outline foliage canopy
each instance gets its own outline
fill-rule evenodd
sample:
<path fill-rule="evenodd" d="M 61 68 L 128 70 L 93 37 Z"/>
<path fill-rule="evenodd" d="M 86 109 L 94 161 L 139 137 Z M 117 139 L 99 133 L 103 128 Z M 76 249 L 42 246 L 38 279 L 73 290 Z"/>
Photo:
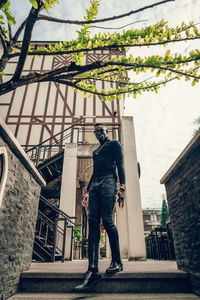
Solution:
<path fill-rule="evenodd" d="M 17 29 L 14 35 L 12 35 L 12 25 L 15 24 L 15 18 L 10 10 L 10 1 L 6 0 L 1 0 L 0 8 L 1 12 L 0 17 L 0 37 L 3 48 L 3 52 L 0 62 L 0 75 L 4 75 L 4 71 L 9 60 L 15 57 L 19 59 L 12 78 L 0 84 L 0 95 L 5 94 L 21 86 L 36 82 L 41 82 L 52 81 L 67 85 L 86 94 L 96 94 L 103 100 L 112 100 L 116 98 L 120 99 L 123 94 L 133 95 L 134 99 L 139 94 L 145 91 L 152 91 L 157 92 L 160 87 L 165 85 L 170 81 L 184 77 L 186 81 L 191 81 L 192 85 L 198 84 L 200 77 L 199 69 L 200 63 L 200 49 L 193 49 L 187 56 L 180 53 L 171 54 L 169 49 L 164 51 L 162 55 L 152 55 L 143 57 L 139 56 L 127 55 L 115 56 L 109 59 L 86 64 L 84 60 L 85 53 L 97 50 L 104 50 L 115 49 L 120 51 L 132 48 L 141 48 L 141 49 L 153 47 L 165 47 L 166 45 L 200 39 L 200 32 L 193 22 L 186 24 L 182 22 L 181 26 L 169 27 L 167 22 L 163 20 L 154 25 L 139 29 L 133 29 L 125 30 L 121 33 L 115 31 L 113 34 L 107 33 L 99 33 L 92 36 L 90 30 L 93 24 L 122 18 L 154 7 L 175 0 L 164 0 L 118 16 L 101 19 L 97 19 L 99 0 L 90 0 L 90 6 L 86 11 L 86 15 L 83 21 L 64 20 L 41 14 L 44 10 L 48 13 L 50 9 L 56 9 L 55 6 L 60 2 L 57 0 L 28 0 L 33 5 L 28 16 Z M 78 37 L 70 41 L 63 41 L 43 47 L 35 49 L 31 48 L 31 41 L 32 31 L 36 22 L 43 20 L 51 22 L 74 24 L 82 26 L 78 32 Z M 35 72 L 22 76 L 23 69 L 27 55 L 57 55 L 55 54 L 71 55 L 71 64 L 42 74 Z M 142 81 L 138 81 L 131 82 L 127 77 L 127 71 L 131 71 L 136 75 L 150 71 L 155 75 Z M 97 88 L 96 81 L 114 83 L 103 89 Z M 23 42 L 19 42 L 19 37 L 23 31 Z"/>

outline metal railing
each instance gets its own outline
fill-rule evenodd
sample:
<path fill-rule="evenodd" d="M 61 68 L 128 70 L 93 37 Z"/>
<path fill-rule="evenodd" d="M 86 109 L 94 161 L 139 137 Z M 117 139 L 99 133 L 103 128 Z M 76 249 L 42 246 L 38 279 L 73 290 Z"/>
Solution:
<path fill-rule="evenodd" d="M 147 253 L 147 257 L 148 259 L 169 260 L 174 260 L 175 258 L 175 253 L 173 239 L 172 232 L 170 227 L 170 223 L 169 223 L 164 227 L 160 227 L 154 228 L 151 232 L 145 239 L 146 249 Z"/>
<path fill-rule="evenodd" d="M 74 232 L 73 232 L 75 224 L 72 220 L 76 219 L 76 217 L 71 217 L 66 214 L 61 210 L 49 201 L 42 196 L 40 196 L 40 201 L 38 214 L 35 235 L 34 247 L 33 251 L 36 257 L 39 257 L 41 260 L 54 262 L 57 256 L 63 263 L 65 259 L 66 236 L 67 230 L 71 230 L 71 239 L 69 242 L 71 246 L 70 251 L 70 260 L 72 260 L 72 250 L 73 244 Z M 77 224 L 76 224 L 76 226 L 82 226 Z"/>
<path fill-rule="evenodd" d="M 36 166 L 40 163 L 49 158 L 55 154 L 58 153 L 64 149 L 66 143 L 72 143 L 83 144 L 88 142 L 86 135 L 93 132 L 94 124 L 75 124 L 71 126 L 49 138 L 37 145 L 22 145 L 30 159 L 33 161 Z M 105 124 L 108 130 L 108 133 L 112 135 L 112 138 L 120 140 L 121 139 L 120 132 L 120 124 L 116 123 L 109 123 Z"/>

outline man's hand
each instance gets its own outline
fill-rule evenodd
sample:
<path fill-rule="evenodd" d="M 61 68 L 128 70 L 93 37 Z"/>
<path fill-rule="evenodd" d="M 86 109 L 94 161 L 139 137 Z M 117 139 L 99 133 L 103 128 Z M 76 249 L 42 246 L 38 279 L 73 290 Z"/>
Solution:
<path fill-rule="evenodd" d="M 83 207 L 88 207 L 89 194 L 87 191 L 82 197 L 81 203 Z"/>
<path fill-rule="evenodd" d="M 124 207 L 125 195 L 126 186 L 123 184 L 124 185 L 120 185 L 118 195 L 118 199 L 117 199 L 119 206 L 120 207 Z"/>

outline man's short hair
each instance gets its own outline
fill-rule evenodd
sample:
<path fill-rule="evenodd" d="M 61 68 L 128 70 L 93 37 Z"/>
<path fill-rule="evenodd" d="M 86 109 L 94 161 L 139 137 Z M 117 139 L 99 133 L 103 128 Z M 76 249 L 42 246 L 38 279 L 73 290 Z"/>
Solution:
<path fill-rule="evenodd" d="M 105 125 L 101 123 L 97 123 L 93 126 L 95 127 L 100 126 L 104 126 L 105 128 Z"/>
<path fill-rule="evenodd" d="M 108 133 L 108 129 L 105 127 L 107 126 L 101 123 L 96 123 L 94 126 L 94 131 L 96 127 L 101 126 L 105 128 L 107 133 Z"/>

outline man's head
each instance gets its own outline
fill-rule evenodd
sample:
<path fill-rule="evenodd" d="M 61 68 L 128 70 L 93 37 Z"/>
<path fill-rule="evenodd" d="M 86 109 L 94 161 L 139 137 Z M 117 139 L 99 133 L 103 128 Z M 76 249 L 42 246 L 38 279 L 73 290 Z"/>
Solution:
<path fill-rule="evenodd" d="M 97 123 L 96 125 L 95 123 L 94 129 L 94 133 L 99 142 L 102 143 L 108 136 L 108 132 L 106 128 L 103 124 Z"/>

